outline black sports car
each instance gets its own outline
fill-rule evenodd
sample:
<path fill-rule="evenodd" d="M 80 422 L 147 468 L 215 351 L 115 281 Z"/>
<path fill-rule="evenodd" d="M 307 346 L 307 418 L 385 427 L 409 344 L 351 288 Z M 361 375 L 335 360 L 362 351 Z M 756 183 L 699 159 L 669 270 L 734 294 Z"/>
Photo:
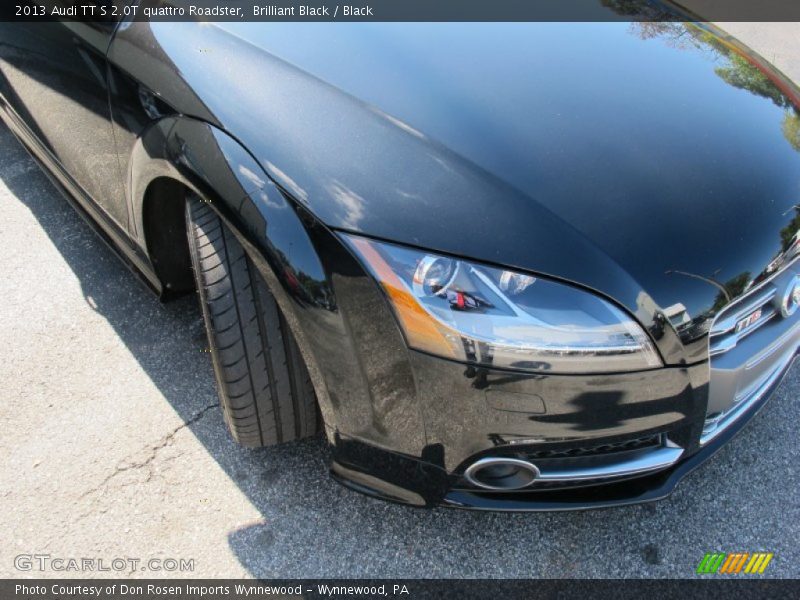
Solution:
<path fill-rule="evenodd" d="M 255 448 L 324 432 L 333 448 L 332 476 L 353 489 L 403 503 L 506 510 L 569 509 L 638 502 L 665 497 L 685 474 L 714 453 L 758 410 L 793 362 L 800 344 L 800 95 L 791 82 L 742 45 L 704 23 L 656 22 L 456 24 L 159 22 L 118 17 L 96 22 L 6 23 L 0 24 L 0 115 L 68 197 L 163 300 L 198 290 L 226 421 L 236 441 Z M 155 8 L 184 5 L 181 0 L 117 0 L 115 4 Z"/>

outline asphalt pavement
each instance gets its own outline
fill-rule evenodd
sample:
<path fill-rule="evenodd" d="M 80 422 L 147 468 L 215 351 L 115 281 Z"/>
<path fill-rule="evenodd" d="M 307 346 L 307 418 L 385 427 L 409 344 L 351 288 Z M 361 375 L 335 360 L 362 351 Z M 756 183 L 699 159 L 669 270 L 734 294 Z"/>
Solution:
<path fill-rule="evenodd" d="M 0 411 L 0 577 L 93 575 L 92 573 L 20 570 L 19 555 L 47 555 L 52 558 L 146 559 L 194 560 L 191 573 L 133 570 L 135 576 L 252 577 L 690 577 L 706 551 L 775 552 L 767 574 L 777 577 L 800 577 L 800 477 L 797 433 L 800 369 L 794 368 L 768 405 L 743 432 L 709 462 L 686 478 L 671 497 L 656 504 L 576 513 L 530 514 L 475 513 L 449 509 L 421 510 L 376 501 L 338 486 L 327 475 L 328 451 L 321 437 L 254 452 L 233 444 L 221 419 L 197 301 L 192 296 L 164 306 L 150 294 L 68 205 L 8 131 L 0 125 L 0 378 L 3 396 Z M 128 575 L 129 568 L 101 575 Z"/>

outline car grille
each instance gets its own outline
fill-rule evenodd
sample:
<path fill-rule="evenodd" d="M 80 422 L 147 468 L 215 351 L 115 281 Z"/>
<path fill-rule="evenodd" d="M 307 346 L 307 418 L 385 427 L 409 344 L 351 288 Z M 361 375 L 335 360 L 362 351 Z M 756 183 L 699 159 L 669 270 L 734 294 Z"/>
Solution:
<path fill-rule="evenodd" d="M 662 434 L 655 434 L 649 436 L 617 442 L 596 445 L 547 450 L 541 450 L 525 453 L 524 455 L 528 460 L 555 459 L 600 456 L 616 452 L 645 449 L 651 447 L 656 447 L 662 444 Z"/>
<path fill-rule="evenodd" d="M 777 289 L 773 284 L 769 284 L 766 289 L 758 291 L 752 298 L 748 297 L 728 308 L 716 319 L 710 330 L 710 340 L 709 355 L 713 357 L 734 349 L 741 340 L 765 325 L 779 313 L 774 303 L 777 293 Z M 737 325 L 742 319 L 760 310 L 760 317 L 752 323 L 742 328 L 737 331 Z"/>
<path fill-rule="evenodd" d="M 781 304 L 788 291 L 792 289 L 797 276 L 800 263 L 796 260 L 747 294 L 724 308 L 713 321 L 709 334 L 710 380 L 708 407 L 700 444 L 707 444 L 744 414 L 762 398 L 780 378 L 796 355 L 800 341 L 800 311 L 786 317 L 781 310 Z"/>

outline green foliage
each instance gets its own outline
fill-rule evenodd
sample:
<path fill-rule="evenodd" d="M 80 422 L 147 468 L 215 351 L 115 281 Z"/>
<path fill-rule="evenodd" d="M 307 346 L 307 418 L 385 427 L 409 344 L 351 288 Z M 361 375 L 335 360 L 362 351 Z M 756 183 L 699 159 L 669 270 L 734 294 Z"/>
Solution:
<path fill-rule="evenodd" d="M 728 66 L 715 68 L 716 74 L 729 84 L 740 89 L 746 90 L 752 93 L 769 99 L 779 107 L 786 108 L 792 106 L 790 101 L 768 76 L 760 69 L 740 55 L 730 52 L 727 57 L 729 62 Z"/>
<path fill-rule="evenodd" d="M 730 298 L 735 298 L 744 292 L 752 278 L 750 272 L 743 272 L 725 283 L 724 286 L 727 293 L 727 296 L 721 292 L 716 297 L 712 310 L 713 314 L 717 312 L 727 304 Z"/>
<path fill-rule="evenodd" d="M 782 125 L 782 130 L 785 137 L 796 151 L 800 152 L 800 116 L 796 110 L 790 110 L 786 112 Z"/>

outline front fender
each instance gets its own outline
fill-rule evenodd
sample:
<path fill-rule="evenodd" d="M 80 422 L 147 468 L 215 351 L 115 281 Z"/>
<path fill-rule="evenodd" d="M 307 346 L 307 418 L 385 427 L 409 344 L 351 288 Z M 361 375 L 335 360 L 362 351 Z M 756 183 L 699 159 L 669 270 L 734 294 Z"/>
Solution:
<path fill-rule="evenodd" d="M 417 455 L 425 443 L 424 427 L 407 355 L 398 331 L 365 331 L 355 313 L 365 311 L 387 313 L 376 316 L 375 323 L 394 324 L 377 288 L 332 233 L 281 190 L 239 142 L 223 131 L 203 121 L 181 116 L 167 117 L 150 126 L 136 143 L 129 162 L 129 186 L 136 230 L 146 247 L 144 213 L 157 207 L 145 207 L 148 189 L 159 178 L 178 180 L 210 204 L 239 239 L 265 279 L 294 334 L 309 369 L 329 436 L 340 433 Z M 374 376 L 382 371 L 397 373 L 399 369 L 409 376 L 388 398 L 378 391 L 385 384 Z M 366 344 L 377 349 L 368 356 L 359 350 Z M 370 344 L 368 339 L 377 335 L 382 343 Z"/>

